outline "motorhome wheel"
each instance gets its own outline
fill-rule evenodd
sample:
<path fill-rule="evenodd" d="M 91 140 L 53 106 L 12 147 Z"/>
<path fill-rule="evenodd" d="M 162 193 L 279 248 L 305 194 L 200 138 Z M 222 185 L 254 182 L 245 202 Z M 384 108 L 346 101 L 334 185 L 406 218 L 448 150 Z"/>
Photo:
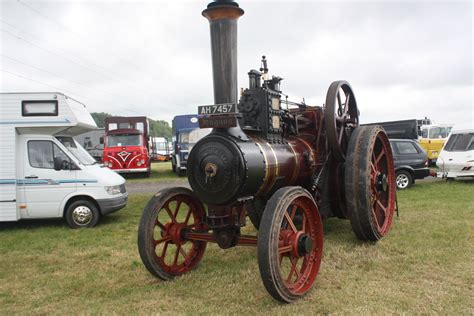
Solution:
<path fill-rule="evenodd" d="M 71 228 L 93 227 L 96 226 L 100 218 L 100 214 L 97 208 L 94 204 L 89 201 L 85 200 L 79 200 L 70 204 L 66 211 L 65 217 L 68 224 Z"/>

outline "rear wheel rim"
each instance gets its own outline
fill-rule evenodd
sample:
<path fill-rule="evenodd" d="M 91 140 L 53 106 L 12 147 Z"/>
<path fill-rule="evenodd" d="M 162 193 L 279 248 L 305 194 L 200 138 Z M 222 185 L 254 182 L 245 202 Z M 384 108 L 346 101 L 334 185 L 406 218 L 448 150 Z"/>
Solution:
<path fill-rule="evenodd" d="M 385 133 L 379 131 L 376 136 L 372 149 L 370 161 L 370 204 L 372 220 L 374 228 L 379 235 L 383 236 L 389 231 L 393 217 L 394 204 L 395 198 L 395 178 L 393 164 L 393 159 L 391 155 L 390 144 L 388 139 Z"/>
<path fill-rule="evenodd" d="M 401 174 L 397 176 L 397 181 L 396 179 L 397 184 L 397 187 L 403 189 L 407 187 L 409 182 L 409 181 L 408 177 L 404 174 Z"/>

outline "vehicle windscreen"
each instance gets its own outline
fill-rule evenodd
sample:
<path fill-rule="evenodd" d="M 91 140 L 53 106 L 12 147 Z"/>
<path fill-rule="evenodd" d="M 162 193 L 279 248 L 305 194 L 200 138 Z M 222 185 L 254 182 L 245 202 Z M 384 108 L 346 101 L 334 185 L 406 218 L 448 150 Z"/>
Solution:
<path fill-rule="evenodd" d="M 453 127 L 431 127 L 429 130 L 429 138 L 434 139 L 444 138 L 448 137 L 449 134 L 452 128 Z"/>
<path fill-rule="evenodd" d="M 137 134 L 122 134 L 120 135 L 109 135 L 107 138 L 107 147 L 111 147 L 130 146 L 140 146 L 142 145 L 141 140 L 141 135 Z"/>
<path fill-rule="evenodd" d="M 189 136 L 190 132 L 181 132 L 179 135 L 179 143 L 185 143 L 185 144 L 189 143 Z"/>
<path fill-rule="evenodd" d="M 164 142 L 157 142 L 156 144 L 155 142 L 156 149 L 162 151 L 167 149 L 167 144 Z"/>
<path fill-rule="evenodd" d="M 92 165 L 96 163 L 97 163 L 95 159 L 76 141 L 71 137 L 56 137 L 68 150 L 81 164 L 86 165 Z"/>
<path fill-rule="evenodd" d="M 449 139 L 444 149 L 446 151 L 456 151 L 458 152 L 474 150 L 474 133 L 460 133 L 458 134 L 453 134 Z"/>

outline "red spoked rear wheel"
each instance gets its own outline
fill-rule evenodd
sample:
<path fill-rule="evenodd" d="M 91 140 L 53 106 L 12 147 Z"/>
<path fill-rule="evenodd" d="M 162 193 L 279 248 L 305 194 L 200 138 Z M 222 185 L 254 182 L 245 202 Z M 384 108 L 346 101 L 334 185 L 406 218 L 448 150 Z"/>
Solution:
<path fill-rule="evenodd" d="M 169 280 L 177 276 L 184 274 L 194 268 L 202 258 L 206 247 L 206 242 L 202 241 L 193 241 L 185 239 L 186 230 L 203 228 L 203 221 L 205 212 L 202 204 L 188 188 L 169 188 L 158 192 L 151 199 L 145 208 L 140 223 L 138 237 L 138 246 L 141 259 L 148 270 L 154 275 L 164 280 Z"/>
<path fill-rule="evenodd" d="M 355 130 L 350 141 L 345 169 L 345 189 L 349 216 L 353 230 L 359 239 L 377 241 L 387 234 L 391 227 L 395 209 L 396 189 L 394 165 L 390 142 L 383 128 L 376 126 L 363 126 Z"/>
<path fill-rule="evenodd" d="M 277 300 L 288 303 L 304 295 L 311 289 L 319 271 L 322 256 L 323 244 L 323 230 L 321 218 L 313 198 L 307 191 L 300 187 L 286 187 L 279 190 L 271 197 L 266 206 L 260 226 L 257 245 L 259 268 L 263 283 L 269 293 Z"/>

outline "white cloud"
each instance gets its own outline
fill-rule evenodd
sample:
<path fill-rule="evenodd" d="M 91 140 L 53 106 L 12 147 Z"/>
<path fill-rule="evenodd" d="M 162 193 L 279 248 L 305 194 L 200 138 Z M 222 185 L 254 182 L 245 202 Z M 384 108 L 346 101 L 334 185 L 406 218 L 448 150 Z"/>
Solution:
<path fill-rule="evenodd" d="M 326 91 L 333 79 L 347 79 L 354 88 L 363 122 L 429 117 L 439 122 L 473 125 L 473 2 L 383 2 L 239 1 L 246 13 L 239 22 L 239 86 L 246 86 L 248 69 L 258 68 L 261 55 L 267 55 L 271 72 L 284 78 L 282 85 L 284 92 L 297 101 L 304 97 L 308 103 L 320 105 L 324 102 Z M 50 91 L 52 86 L 71 94 L 88 105 L 89 110 L 128 115 L 141 114 L 170 121 L 174 115 L 195 112 L 196 105 L 212 103 L 212 86 L 208 23 L 201 15 L 207 1 L 80 1 L 42 1 L 22 0 L 1 2 L 0 45 L 1 57 L 1 69 L 47 84 L 46 86 L 5 73 L 1 74 L 0 90 L 5 91 Z"/>

